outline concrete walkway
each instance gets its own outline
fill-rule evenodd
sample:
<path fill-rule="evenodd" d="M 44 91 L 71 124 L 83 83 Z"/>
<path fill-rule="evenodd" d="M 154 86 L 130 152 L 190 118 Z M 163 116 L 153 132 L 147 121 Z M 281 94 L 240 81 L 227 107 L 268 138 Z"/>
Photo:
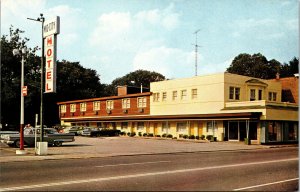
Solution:
<path fill-rule="evenodd" d="M 35 155 L 34 148 L 24 148 L 27 154 L 23 155 L 16 155 L 16 148 L 10 148 L 1 143 L 0 158 L 0 163 L 5 162 L 30 161 L 37 160 L 53 160 L 64 159 L 81 158 L 104 157 L 131 155 L 161 154 L 170 153 L 206 152 L 225 151 L 248 150 L 265 149 L 271 146 L 259 145 L 246 145 L 241 142 L 212 142 L 193 140 L 178 140 L 154 138 L 134 137 L 120 136 L 122 137 L 102 137 L 94 138 L 77 136 L 74 143 L 64 143 L 62 147 L 49 147 L 47 156 L 41 156 Z M 291 146 L 299 146 L 297 145 L 288 145 Z"/>

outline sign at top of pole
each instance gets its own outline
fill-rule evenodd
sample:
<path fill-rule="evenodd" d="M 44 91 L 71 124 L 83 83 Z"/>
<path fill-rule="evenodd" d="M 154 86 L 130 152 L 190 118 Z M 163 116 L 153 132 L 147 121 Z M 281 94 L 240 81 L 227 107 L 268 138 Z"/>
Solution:
<path fill-rule="evenodd" d="M 44 22 L 43 29 L 43 36 L 44 38 L 50 35 L 52 35 L 59 34 L 60 32 L 60 17 L 58 16 L 54 17 L 56 18 L 50 19 Z"/>

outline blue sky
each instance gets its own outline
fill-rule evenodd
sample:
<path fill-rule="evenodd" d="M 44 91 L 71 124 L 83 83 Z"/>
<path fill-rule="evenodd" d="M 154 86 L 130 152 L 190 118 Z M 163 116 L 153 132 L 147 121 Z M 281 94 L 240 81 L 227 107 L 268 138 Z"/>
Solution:
<path fill-rule="evenodd" d="M 46 20 L 56 16 L 60 16 L 61 24 L 61 32 L 58 36 L 57 60 L 79 61 L 84 67 L 94 69 L 100 75 L 101 83 L 109 83 L 113 80 L 137 69 L 141 69 L 159 72 L 169 78 L 191 77 L 195 75 L 195 54 L 194 50 L 195 38 L 194 31 L 201 29 L 198 33 L 198 45 L 202 46 L 198 50 L 198 75 L 224 72 L 235 56 L 241 53 L 261 53 L 266 56 L 268 60 L 273 59 L 286 63 L 294 57 L 299 57 L 299 0 L 13 0 L 1 0 L 1 34 L 8 34 L 10 24 L 25 31 L 24 36 L 30 38 L 30 46 L 41 46 L 41 27 L 39 23 L 25 19 L 29 17 L 36 18 L 43 12 Z"/>

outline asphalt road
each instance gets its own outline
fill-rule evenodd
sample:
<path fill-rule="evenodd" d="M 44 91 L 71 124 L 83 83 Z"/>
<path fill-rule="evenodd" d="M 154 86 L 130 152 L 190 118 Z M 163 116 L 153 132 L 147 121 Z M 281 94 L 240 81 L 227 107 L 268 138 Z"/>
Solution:
<path fill-rule="evenodd" d="M 254 191 L 297 191 L 299 178 L 298 169 L 298 148 L 294 147 L 287 148 L 250 150 L 246 151 L 210 152 L 180 153 L 153 155 L 144 155 L 124 156 L 100 158 L 74 159 L 15 162 L 1 163 L 0 186 L 0 191 L 15 191 L 19 190 L 30 191 L 134 191 L 142 190 L 143 191 L 206 191 L 210 190 L 221 191 L 245 190 Z"/>

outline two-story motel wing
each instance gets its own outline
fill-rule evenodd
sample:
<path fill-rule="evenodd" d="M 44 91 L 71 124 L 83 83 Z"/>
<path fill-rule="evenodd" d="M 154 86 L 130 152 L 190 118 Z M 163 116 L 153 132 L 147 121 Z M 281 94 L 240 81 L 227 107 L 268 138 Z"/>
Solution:
<path fill-rule="evenodd" d="M 126 132 L 133 132 L 142 134 L 146 133 L 156 135 L 170 134 L 174 137 L 179 138 L 185 135 L 204 136 L 211 135 L 219 140 L 241 141 L 246 138 L 250 138 L 252 142 L 261 143 L 298 141 L 298 103 L 282 102 L 282 94 L 283 92 L 282 83 L 279 79 L 267 80 L 227 73 L 221 73 L 212 75 L 198 76 L 195 77 L 154 82 L 150 84 L 150 92 L 127 94 L 118 94 L 118 96 L 63 102 L 58 103 L 60 107 L 60 116 L 62 125 L 74 125 L 97 126 L 107 127 L 117 129 Z M 298 78 L 293 77 L 288 80 L 298 85 Z M 127 86 L 118 88 L 121 90 L 128 88 Z M 100 108 L 94 107 L 99 104 Z"/>

